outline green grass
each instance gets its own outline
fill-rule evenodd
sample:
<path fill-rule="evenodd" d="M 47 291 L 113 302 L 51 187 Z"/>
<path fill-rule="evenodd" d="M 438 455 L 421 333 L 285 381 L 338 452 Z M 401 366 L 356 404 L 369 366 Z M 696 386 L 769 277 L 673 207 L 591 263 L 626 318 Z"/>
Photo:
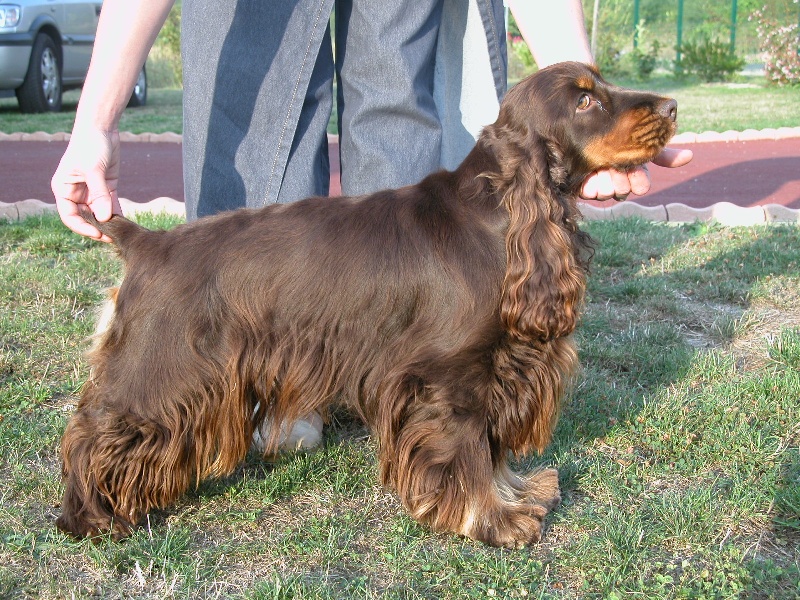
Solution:
<path fill-rule="evenodd" d="M 647 82 L 623 81 L 615 82 L 631 87 L 656 91 L 676 98 L 679 103 L 679 132 L 698 132 L 793 127 L 800 125 L 800 105 L 797 101 L 797 89 L 768 86 L 762 78 L 747 77 L 734 84 L 705 84 L 690 80 L 679 81 L 668 75 L 658 75 Z M 120 130 L 141 133 L 182 132 L 182 90 L 152 89 L 149 94 L 147 107 L 126 110 L 120 124 Z M 56 114 L 34 115 L 19 114 L 15 99 L 0 99 L 0 131 L 5 133 L 42 131 L 53 133 L 71 130 L 80 91 L 72 91 L 65 95 L 64 112 Z M 336 123 L 332 115 L 328 130 L 336 134 Z"/>
<path fill-rule="evenodd" d="M 798 88 L 770 86 L 761 78 L 751 77 L 741 77 L 739 81 L 731 83 L 699 83 L 695 81 L 680 82 L 669 76 L 658 76 L 647 82 L 619 82 L 631 87 L 656 91 L 675 98 L 678 102 L 678 132 L 725 131 L 729 130 L 742 131 L 746 129 L 758 129 L 800 126 L 800 107 L 797 102 Z"/>
<path fill-rule="evenodd" d="M 196 598 L 301 599 L 626 598 L 798 598 L 800 587 L 800 227 L 724 228 L 712 225 L 671 226 L 640 221 L 594 222 L 585 225 L 599 243 L 578 340 L 584 372 L 566 400 L 553 442 L 544 455 L 524 458 L 521 466 L 553 465 L 559 467 L 564 503 L 549 517 L 543 543 L 521 551 L 496 550 L 450 535 L 434 534 L 407 517 L 393 494 L 377 485 L 376 442 L 347 414 L 337 412 L 320 451 L 288 456 L 271 465 L 252 455 L 231 477 L 203 483 L 168 510 L 154 512 L 132 538 L 121 543 L 72 541 L 53 528 L 61 497 L 59 439 L 88 371 L 82 355 L 92 328 L 94 308 L 120 274 L 119 262 L 106 247 L 67 232 L 54 215 L 0 225 L 0 598 Z M 148 219 L 148 225 L 170 225 L 174 219 Z"/>
<path fill-rule="evenodd" d="M 130 131 L 134 133 L 145 133 L 182 132 L 182 89 L 149 89 L 147 104 L 143 107 L 125 109 L 120 124 L 120 131 Z M 49 133 L 68 132 L 72 130 L 77 105 L 80 94 L 79 89 L 64 93 L 63 110 L 58 113 L 34 114 L 20 114 L 15 98 L 0 98 L 0 132 L 9 133 L 23 132 L 30 133 L 41 131 Z"/>

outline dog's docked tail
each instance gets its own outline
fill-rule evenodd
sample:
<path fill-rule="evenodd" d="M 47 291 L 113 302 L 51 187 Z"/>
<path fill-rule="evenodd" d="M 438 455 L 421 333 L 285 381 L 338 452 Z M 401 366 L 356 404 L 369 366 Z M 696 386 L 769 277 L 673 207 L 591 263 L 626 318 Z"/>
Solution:
<path fill-rule="evenodd" d="M 139 246 L 135 241 L 140 240 L 144 237 L 153 234 L 154 232 L 120 215 L 113 215 L 109 221 L 105 222 L 99 222 L 90 211 L 85 210 L 80 214 L 86 221 L 94 226 L 102 233 L 110 237 L 122 258 L 127 260 L 130 249 Z"/>

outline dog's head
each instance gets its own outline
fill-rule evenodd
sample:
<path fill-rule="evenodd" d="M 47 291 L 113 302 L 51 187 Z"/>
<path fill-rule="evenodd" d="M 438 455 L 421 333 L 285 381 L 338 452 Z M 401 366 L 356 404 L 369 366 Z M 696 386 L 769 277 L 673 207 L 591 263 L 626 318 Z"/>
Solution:
<path fill-rule="evenodd" d="M 498 124 L 517 129 L 522 128 L 546 144 L 551 154 L 551 170 L 557 165 L 573 187 L 594 170 L 612 167 L 623 170 L 649 162 L 659 153 L 676 132 L 677 101 L 654 94 L 618 87 L 607 83 L 595 68 L 578 62 L 564 62 L 542 69 L 511 89 L 502 104 Z"/>
<path fill-rule="evenodd" d="M 605 168 L 628 169 L 646 163 L 657 156 L 675 133 L 677 104 L 674 100 L 649 93 L 625 89 L 608 84 L 593 67 L 577 62 L 564 62 L 542 69 L 510 90 L 501 104 L 498 120 L 484 130 L 475 151 L 485 176 L 500 196 L 507 215 L 506 251 L 507 261 L 501 317 L 507 330 L 521 339 L 551 340 L 573 332 L 585 284 L 585 272 L 591 252 L 589 238 L 578 229 L 577 221 L 580 215 L 575 201 L 583 181 L 594 171 Z"/>

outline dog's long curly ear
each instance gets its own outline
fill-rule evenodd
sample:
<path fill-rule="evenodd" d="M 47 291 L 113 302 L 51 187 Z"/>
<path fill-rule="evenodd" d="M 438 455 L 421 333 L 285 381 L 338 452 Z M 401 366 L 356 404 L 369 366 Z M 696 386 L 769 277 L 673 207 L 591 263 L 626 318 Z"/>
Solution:
<path fill-rule="evenodd" d="M 501 308 L 501 319 L 506 329 L 514 336 L 524 339 L 548 340 L 570 334 L 576 325 L 585 282 L 585 269 L 581 257 L 586 238 L 578 229 L 576 223 L 579 214 L 573 202 L 559 195 L 553 178 L 558 172 L 557 165 L 550 164 L 556 159 L 545 141 L 536 132 L 528 131 L 522 144 L 512 140 L 504 155 L 507 162 L 502 168 L 507 178 L 503 201 L 509 215 L 509 225 L 505 240 L 507 261 Z"/>

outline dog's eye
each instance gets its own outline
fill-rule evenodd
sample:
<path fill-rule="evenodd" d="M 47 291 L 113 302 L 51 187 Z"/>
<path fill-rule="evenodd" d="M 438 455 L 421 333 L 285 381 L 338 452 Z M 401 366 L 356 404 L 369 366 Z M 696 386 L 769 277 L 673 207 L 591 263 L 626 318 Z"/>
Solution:
<path fill-rule="evenodd" d="M 584 110 L 588 109 L 591 105 L 592 101 L 591 97 L 587 94 L 583 94 L 578 101 L 577 108 L 580 110 Z"/>

